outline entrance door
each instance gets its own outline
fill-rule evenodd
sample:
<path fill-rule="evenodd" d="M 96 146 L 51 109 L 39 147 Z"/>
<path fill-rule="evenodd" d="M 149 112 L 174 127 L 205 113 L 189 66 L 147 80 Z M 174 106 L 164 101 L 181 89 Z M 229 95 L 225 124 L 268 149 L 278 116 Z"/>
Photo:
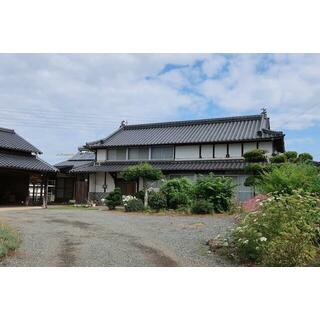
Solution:
<path fill-rule="evenodd" d="M 137 183 L 135 182 L 128 182 L 123 179 L 117 179 L 116 182 L 116 187 L 120 188 L 121 191 L 123 195 L 134 195 L 137 191 Z"/>
<path fill-rule="evenodd" d="M 84 178 L 81 177 L 80 179 L 79 176 L 75 183 L 75 199 L 77 204 L 82 204 L 87 203 L 88 197 L 88 179 Z"/>

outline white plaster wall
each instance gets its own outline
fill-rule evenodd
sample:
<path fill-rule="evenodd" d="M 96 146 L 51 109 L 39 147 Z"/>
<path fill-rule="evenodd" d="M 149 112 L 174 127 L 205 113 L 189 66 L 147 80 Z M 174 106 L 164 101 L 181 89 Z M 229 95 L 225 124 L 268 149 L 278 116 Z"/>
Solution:
<path fill-rule="evenodd" d="M 227 152 L 227 145 L 225 144 L 216 144 L 215 147 L 215 158 L 226 158 Z"/>
<path fill-rule="evenodd" d="M 241 158 L 242 156 L 241 151 L 242 153 L 242 147 L 240 143 L 237 143 L 233 144 L 229 144 L 229 154 L 231 158 Z"/>
<path fill-rule="evenodd" d="M 96 173 L 95 188 L 93 192 L 104 192 L 103 186 L 105 182 L 104 181 L 105 173 L 103 172 L 98 172 Z M 114 190 L 115 186 L 114 181 L 112 177 L 108 172 L 106 175 L 106 180 L 107 188 L 106 192 L 110 192 Z"/>
<path fill-rule="evenodd" d="M 271 156 L 273 152 L 273 145 L 271 141 L 269 142 L 259 142 L 259 149 L 261 149 L 266 151 L 268 156 Z"/>
<path fill-rule="evenodd" d="M 143 190 L 143 180 L 140 176 L 139 179 L 139 191 Z"/>
<path fill-rule="evenodd" d="M 213 157 L 213 145 L 202 145 L 201 148 L 201 155 L 203 159 L 212 159 Z"/>
<path fill-rule="evenodd" d="M 250 143 L 244 143 L 244 153 L 254 150 L 258 149 L 257 148 L 257 144 L 254 142 Z"/>
<path fill-rule="evenodd" d="M 97 152 L 97 161 L 99 162 L 103 162 L 107 160 L 107 150 L 105 149 L 98 149 Z"/>
<path fill-rule="evenodd" d="M 176 149 L 176 159 L 199 159 L 199 146 L 197 145 L 192 145 L 190 146 L 177 146 Z"/>

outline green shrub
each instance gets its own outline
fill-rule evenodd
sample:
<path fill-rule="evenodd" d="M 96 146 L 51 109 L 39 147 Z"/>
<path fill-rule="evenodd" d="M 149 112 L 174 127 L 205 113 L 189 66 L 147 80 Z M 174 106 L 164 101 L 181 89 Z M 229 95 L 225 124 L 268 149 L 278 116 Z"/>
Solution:
<path fill-rule="evenodd" d="M 299 153 L 298 160 L 300 162 L 312 162 L 313 160 L 313 156 L 308 153 L 301 153 L 300 155 Z"/>
<path fill-rule="evenodd" d="M 264 266 L 279 267 L 286 267 L 305 266 L 313 262 L 317 254 L 317 250 L 312 241 L 312 234 L 308 233 L 304 233 L 299 230 L 296 226 L 289 226 L 284 227 L 284 230 L 280 234 L 280 235 L 271 240 L 265 251 L 264 258 L 263 256 L 262 263 Z"/>
<path fill-rule="evenodd" d="M 19 245 L 19 238 L 17 234 L 14 230 L 7 226 L 3 224 L 0 224 L 0 258 L 3 257 L 7 255 L 9 251 L 12 251 L 16 249 Z"/>
<path fill-rule="evenodd" d="M 254 163 L 255 162 L 265 162 L 267 161 L 266 152 L 265 150 L 257 149 L 247 152 L 243 155 L 246 162 Z"/>
<path fill-rule="evenodd" d="M 111 192 L 107 195 L 106 200 L 106 204 L 110 210 L 113 210 L 118 206 L 122 204 L 122 194 L 120 188 L 115 188 L 114 191 Z"/>
<path fill-rule="evenodd" d="M 288 161 L 286 160 L 288 160 L 286 155 L 283 153 L 276 155 L 270 158 L 270 162 L 273 163 L 284 163 Z"/>
<path fill-rule="evenodd" d="M 320 192 L 320 175 L 317 167 L 307 164 L 298 164 L 286 163 L 279 166 L 274 166 L 270 172 L 264 172 L 261 176 L 257 185 L 259 190 L 266 193 L 275 193 L 273 192 L 288 194 L 292 194 L 294 190 L 302 189 L 307 192 L 314 193 Z"/>
<path fill-rule="evenodd" d="M 150 208 L 157 211 L 157 212 L 161 210 L 166 208 L 167 204 L 166 197 L 162 192 L 151 192 L 149 195 L 149 204 Z"/>
<path fill-rule="evenodd" d="M 212 204 L 208 201 L 203 199 L 199 200 L 197 200 L 193 202 L 191 209 L 191 212 L 194 214 L 210 214 L 213 212 L 214 208 Z"/>
<path fill-rule="evenodd" d="M 144 190 L 139 190 L 141 191 L 136 192 L 134 196 L 138 199 L 142 199 L 140 200 L 144 201 L 145 194 Z"/>
<path fill-rule="evenodd" d="M 298 157 L 298 153 L 295 151 L 288 151 L 284 153 L 284 154 L 289 162 L 296 162 Z"/>
<path fill-rule="evenodd" d="M 210 202 L 213 206 L 213 210 L 216 212 L 225 212 L 229 210 L 231 206 L 234 190 L 235 186 L 231 178 L 223 177 L 215 177 L 211 172 L 209 175 L 205 176 L 200 175 L 194 185 L 193 193 L 196 200 L 206 200 Z"/>
<path fill-rule="evenodd" d="M 292 195 L 280 195 L 274 196 L 263 203 L 259 212 L 247 214 L 240 222 L 238 226 L 232 231 L 228 241 L 230 251 L 234 250 L 236 257 L 243 261 L 250 261 L 260 264 L 270 266 L 301 266 L 306 265 L 312 262 L 318 249 L 320 216 L 319 200 L 308 193 L 294 191 Z"/>
<path fill-rule="evenodd" d="M 178 178 L 174 179 L 168 180 L 161 186 L 160 191 L 165 195 L 167 203 L 167 209 L 176 209 L 181 206 L 186 207 L 190 206 L 192 195 L 192 190 L 193 186 L 192 181 L 186 178 Z"/>
<path fill-rule="evenodd" d="M 129 200 L 125 205 L 125 211 L 128 212 L 137 212 L 144 211 L 144 205 L 142 200 L 134 198 L 134 199 Z"/>

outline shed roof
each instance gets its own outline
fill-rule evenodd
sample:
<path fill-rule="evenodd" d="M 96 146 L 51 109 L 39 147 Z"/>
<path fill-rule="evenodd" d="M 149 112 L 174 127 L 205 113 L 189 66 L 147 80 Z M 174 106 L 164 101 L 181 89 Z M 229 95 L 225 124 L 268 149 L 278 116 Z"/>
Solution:
<path fill-rule="evenodd" d="M 25 170 L 29 171 L 46 172 L 54 172 L 59 171 L 49 164 L 35 156 L 24 156 L 18 155 L 4 154 L 0 154 L 0 168 L 10 169 Z"/>
<path fill-rule="evenodd" d="M 5 149 L 17 151 L 30 152 L 41 154 L 42 152 L 23 138 L 20 136 L 13 130 L 12 129 L 0 128 L 0 149 Z"/>
<path fill-rule="evenodd" d="M 281 132 L 270 130 L 270 121 L 265 112 L 259 115 L 244 116 L 221 118 L 197 120 L 168 122 L 143 124 L 137 125 L 123 125 L 116 131 L 105 139 L 88 143 L 86 146 L 92 149 L 107 147 L 135 146 L 150 145 L 187 144 L 194 143 L 203 143 L 226 142 L 265 140 L 275 138 L 280 138 L 285 135 Z"/>

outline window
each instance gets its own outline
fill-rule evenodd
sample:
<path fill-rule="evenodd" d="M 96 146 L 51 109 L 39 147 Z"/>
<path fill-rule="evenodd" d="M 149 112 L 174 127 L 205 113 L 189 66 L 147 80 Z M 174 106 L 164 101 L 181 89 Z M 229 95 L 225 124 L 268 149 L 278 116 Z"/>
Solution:
<path fill-rule="evenodd" d="M 199 153 L 199 145 L 185 145 L 183 146 L 176 146 L 176 159 L 199 159 L 200 154 Z"/>
<path fill-rule="evenodd" d="M 149 148 L 130 148 L 129 151 L 129 160 L 148 160 L 149 158 Z"/>
<path fill-rule="evenodd" d="M 109 150 L 108 151 L 108 160 L 126 160 L 126 149 L 111 149 Z"/>
<path fill-rule="evenodd" d="M 229 147 L 229 154 L 231 158 L 240 158 L 242 155 L 242 148 L 240 143 L 238 144 L 230 144 Z"/>
<path fill-rule="evenodd" d="M 227 145 L 225 144 L 216 144 L 215 147 L 215 158 L 226 158 L 227 156 Z"/>
<path fill-rule="evenodd" d="M 202 145 L 201 148 L 201 158 L 206 159 L 212 159 L 213 157 L 213 145 Z"/>
<path fill-rule="evenodd" d="M 158 160 L 168 160 L 173 159 L 174 155 L 174 151 L 173 147 L 152 147 L 151 152 L 151 159 Z"/>
<path fill-rule="evenodd" d="M 107 155 L 106 150 L 102 149 L 98 149 L 100 150 L 97 150 L 97 161 L 100 162 L 106 161 Z"/>

